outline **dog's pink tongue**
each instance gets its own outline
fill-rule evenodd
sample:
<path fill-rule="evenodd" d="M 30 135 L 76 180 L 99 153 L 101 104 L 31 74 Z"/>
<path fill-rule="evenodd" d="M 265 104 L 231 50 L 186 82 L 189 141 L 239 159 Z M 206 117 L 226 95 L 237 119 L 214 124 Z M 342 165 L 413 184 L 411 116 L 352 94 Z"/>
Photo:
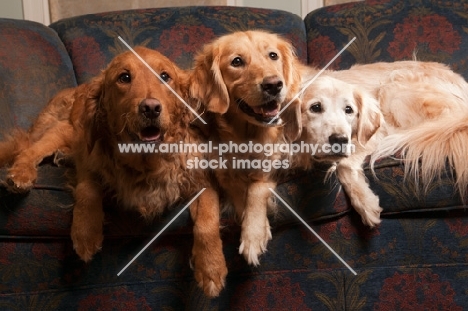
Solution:
<path fill-rule="evenodd" d="M 257 114 L 260 114 L 265 117 L 273 117 L 277 115 L 278 113 L 278 107 L 277 105 L 273 106 L 269 105 L 261 105 L 263 106 L 252 107 L 253 111 Z"/>
<path fill-rule="evenodd" d="M 160 130 L 159 128 L 155 127 L 146 127 L 148 128 L 144 128 L 140 133 L 140 139 L 143 141 L 154 141 L 159 139 L 161 135 Z"/>

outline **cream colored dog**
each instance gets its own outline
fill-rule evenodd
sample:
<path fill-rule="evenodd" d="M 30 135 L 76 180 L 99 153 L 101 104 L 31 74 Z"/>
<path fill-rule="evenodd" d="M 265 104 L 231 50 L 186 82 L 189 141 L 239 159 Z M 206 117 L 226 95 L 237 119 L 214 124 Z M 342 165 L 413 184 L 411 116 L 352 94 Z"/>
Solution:
<path fill-rule="evenodd" d="M 325 162 L 333 164 L 332 170 L 336 172 L 338 178 L 351 200 L 352 205 L 361 216 L 364 223 L 372 227 L 380 223 L 380 214 L 381 210 L 378 197 L 367 186 L 362 164 L 367 155 L 373 151 L 379 141 L 383 136 L 384 122 L 377 100 L 369 93 L 353 85 L 328 76 L 321 76 L 310 86 L 305 90 L 301 109 L 303 130 L 300 140 L 317 146 L 317 151 L 312 155 L 304 153 L 292 159 L 294 167 L 310 168 L 314 162 Z"/>
<path fill-rule="evenodd" d="M 371 166 L 378 159 L 400 152 L 405 165 L 406 174 L 413 177 L 416 183 L 420 182 L 426 187 L 445 170 L 447 159 L 456 172 L 455 181 L 460 194 L 464 198 L 468 183 L 468 125 L 468 85 L 464 79 L 443 64 L 412 61 L 403 61 L 391 63 L 379 63 L 364 65 L 357 65 L 348 70 L 327 72 L 304 91 L 302 107 L 303 132 L 301 138 L 309 143 L 326 144 L 353 145 L 349 151 L 336 148 L 339 152 L 318 153 L 312 157 L 302 156 L 296 159 L 296 166 L 307 167 L 318 161 L 327 161 L 335 164 L 337 176 L 365 224 L 373 226 L 380 222 L 379 215 L 381 210 L 378 199 L 372 192 L 365 181 L 362 165 L 367 155 L 371 155 Z M 318 72 L 310 67 L 303 76 L 306 82 Z"/>

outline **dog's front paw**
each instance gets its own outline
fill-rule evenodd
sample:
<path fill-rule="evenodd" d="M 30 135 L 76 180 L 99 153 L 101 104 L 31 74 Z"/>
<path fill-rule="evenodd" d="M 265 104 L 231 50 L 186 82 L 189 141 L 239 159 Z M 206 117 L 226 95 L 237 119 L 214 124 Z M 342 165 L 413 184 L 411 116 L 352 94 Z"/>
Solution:
<path fill-rule="evenodd" d="M 380 207 L 379 203 L 379 199 L 377 196 L 373 195 L 368 197 L 366 201 L 364 203 L 364 207 L 361 213 L 361 217 L 364 224 L 372 228 L 380 224 L 381 220 L 380 215 L 383 209 Z"/>
<path fill-rule="evenodd" d="M 37 178 L 37 169 L 34 165 L 24 164 L 15 164 L 8 170 L 8 174 L 6 180 L 6 184 L 7 188 L 10 192 L 17 193 L 25 193 L 29 191 L 33 186 Z"/>
<path fill-rule="evenodd" d="M 89 262 L 96 253 L 101 250 L 102 244 L 103 239 L 102 228 L 79 228 L 76 226 L 72 225 L 71 236 L 73 243 L 73 247 L 79 257 L 85 262 Z"/>
<path fill-rule="evenodd" d="M 226 276 L 228 272 L 222 251 L 214 250 L 210 252 L 206 251 L 197 252 L 194 250 L 191 262 L 194 271 L 194 275 L 199 287 L 203 289 L 204 293 L 209 297 L 217 297 L 225 285 Z"/>
<path fill-rule="evenodd" d="M 241 243 L 239 249 L 239 254 L 242 254 L 248 263 L 258 267 L 259 263 L 259 256 L 265 252 L 266 252 L 268 241 L 272 239 L 272 236 L 268 220 L 265 226 L 249 226 L 243 227 L 241 235 Z"/>

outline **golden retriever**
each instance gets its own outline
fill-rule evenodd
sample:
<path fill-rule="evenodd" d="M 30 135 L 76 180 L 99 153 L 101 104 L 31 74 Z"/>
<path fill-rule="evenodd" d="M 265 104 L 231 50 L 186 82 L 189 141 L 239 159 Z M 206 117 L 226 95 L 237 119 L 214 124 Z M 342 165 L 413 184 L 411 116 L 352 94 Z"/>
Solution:
<path fill-rule="evenodd" d="M 205 46 L 196 58 L 191 78 L 191 96 L 203 102 L 209 112 L 214 113 L 215 125 L 212 132 L 212 139 L 219 143 L 232 143 L 237 145 L 250 142 L 260 144 L 277 143 L 289 141 L 296 138 L 299 133 L 299 101 L 293 98 L 299 90 L 301 79 L 300 72 L 295 69 L 298 62 L 291 45 L 280 36 L 262 31 L 247 31 L 228 34 Z M 281 154 L 276 153 L 268 157 L 262 153 L 249 152 L 244 153 L 231 150 L 223 155 L 228 160 L 227 169 L 216 169 L 215 173 L 222 188 L 233 205 L 236 214 L 241 223 L 241 232 L 239 253 L 243 255 L 249 264 L 259 265 L 259 255 L 265 252 L 268 241 L 272 238 L 267 213 L 271 193 L 269 189 L 276 186 L 274 169 L 270 171 L 245 167 L 241 169 L 234 167 L 234 161 L 244 160 L 249 161 L 272 161 L 281 159 Z M 290 101 L 291 103 L 284 112 L 280 113 Z"/>
<path fill-rule="evenodd" d="M 43 111 L 29 134 L 33 143 L 29 144 L 27 135 L 17 133 L 11 137 L 22 137 L 26 143 L 17 144 L 18 154 L 10 172 L 10 178 L 16 188 L 29 188 L 36 175 L 35 166 L 41 158 L 62 148 L 71 156 L 76 167 L 74 191 L 75 200 L 71 233 L 74 249 L 81 259 L 88 262 L 102 247 L 104 217 L 103 198 L 114 198 L 122 206 L 136 210 L 147 220 L 151 220 L 175 204 L 186 202 L 204 188 L 206 188 L 190 206 L 190 211 L 194 224 L 194 243 L 192 251 L 192 261 L 195 278 L 207 296 L 216 297 L 224 286 L 227 270 L 219 231 L 220 221 L 219 199 L 209 171 L 189 169 L 186 162 L 204 155 L 192 151 L 141 153 L 121 152 L 118 144 L 133 143 L 148 147 L 171 143 L 180 144 L 200 143 L 205 140 L 197 128 L 190 126 L 195 117 L 185 104 L 177 98 L 160 79 L 173 89 L 181 98 L 188 98 L 188 75 L 164 56 L 156 51 L 141 47 L 134 49 L 160 77 L 155 76 L 131 51 L 116 56 L 102 73 L 90 82 L 62 92 L 55 97 Z M 27 182 L 21 182 L 20 176 L 26 176 Z M 13 144 L 14 140 L 10 139 L 4 144 Z M 18 174 L 20 168 L 26 170 Z M 192 109 L 199 108 L 192 104 Z"/>
<path fill-rule="evenodd" d="M 443 64 L 413 61 L 401 61 L 392 63 L 379 63 L 353 66 L 350 70 L 326 72 L 304 91 L 302 107 L 303 132 L 301 139 L 311 143 L 322 144 L 326 143 L 353 144 L 355 153 L 330 153 L 307 158 L 306 154 L 298 158 L 296 164 L 303 167 L 307 165 L 307 161 L 326 161 L 335 163 L 337 177 L 350 197 L 352 204 L 367 225 L 372 226 L 379 224 L 380 207 L 378 199 L 368 187 L 361 167 L 366 157 L 371 155 L 371 167 L 378 158 L 390 156 L 399 151 L 405 164 L 405 172 L 427 187 L 445 168 L 447 159 L 456 172 L 456 184 L 463 199 L 468 183 L 468 164 L 465 156 L 468 152 L 468 133 L 465 122 L 468 118 L 468 85 L 464 79 Z M 316 74 L 317 70 L 311 68 L 304 76 L 306 81 Z"/>
<path fill-rule="evenodd" d="M 293 167 L 307 169 L 313 168 L 314 162 L 324 162 L 332 164 L 331 172 L 336 172 L 338 179 L 350 198 L 352 205 L 361 216 L 363 223 L 372 227 L 380 223 L 380 212 L 379 199 L 366 184 L 366 178 L 362 169 L 362 165 L 365 159 L 375 147 L 378 142 L 385 134 L 383 115 L 380 113 L 378 101 L 369 93 L 356 86 L 328 76 L 324 75 L 315 80 L 303 93 L 301 113 L 302 117 L 302 131 L 300 141 L 315 145 L 316 150 L 311 149 L 298 154 L 292 159 Z"/>
<path fill-rule="evenodd" d="M 189 207 L 194 223 L 194 244 L 192 253 L 195 277 L 199 285 L 209 297 L 217 296 L 223 287 L 227 273 L 219 230 L 220 222 L 219 198 L 210 181 L 209 171 L 187 168 L 188 159 L 203 158 L 202 154 L 180 150 L 176 153 L 121 153 L 117 144 L 129 143 L 162 145 L 170 143 L 199 144 L 205 139 L 190 123 L 195 117 L 185 104 L 178 99 L 138 58 L 128 51 L 116 57 L 102 74 L 89 84 L 87 94 L 81 97 L 82 104 L 73 106 L 71 115 L 77 139 L 72 146 L 77 174 L 75 193 L 76 202 L 74 207 L 71 234 L 75 250 L 83 260 L 88 261 L 101 247 L 103 238 L 102 229 L 104 218 L 102 200 L 107 195 L 113 196 L 123 206 L 138 210 L 146 219 L 151 219 L 176 203 L 189 199 L 203 189 L 207 188 Z M 187 98 L 188 88 L 188 75 L 168 59 L 156 51 L 140 47 L 135 50 L 166 83 L 183 98 Z"/>

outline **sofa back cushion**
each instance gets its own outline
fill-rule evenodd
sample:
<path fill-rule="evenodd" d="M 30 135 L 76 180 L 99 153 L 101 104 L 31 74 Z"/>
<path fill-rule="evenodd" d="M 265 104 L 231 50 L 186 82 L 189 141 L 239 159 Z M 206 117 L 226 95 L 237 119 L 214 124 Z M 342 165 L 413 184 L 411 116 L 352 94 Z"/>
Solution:
<path fill-rule="evenodd" d="M 346 69 L 356 63 L 371 63 L 379 61 L 411 60 L 414 54 L 419 61 L 435 61 L 448 64 L 457 72 L 468 78 L 468 55 L 466 51 L 468 44 L 467 27 L 468 19 L 466 3 L 454 1 L 409 1 L 387 0 L 385 1 L 369 1 L 332 6 L 323 8 L 310 13 L 305 19 L 307 34 L 308 56 L 308 62 L 319 67 L 324 67 L 353 37 L 357 38 L 348 49 L 335 60 L 330 69 Z"/>
<path fill-rule="evenodd" d="M 0 139 L 6 131 L 14 127 L 28 128 L 39 112 L 53 95 L 64 88 L 75 86 L 76 84 L 72 65 L 65 48 L 55 32 L 49 28 L 41 24 L 22 20 L 0 19 L 0 76 L 2 80 L 0 84 Z"/>
<path fill-rule="evenodd" d="M 78 82 L 82 83 L 99 73 L 114 56 L 127 50 L 125 46 L 118 38 L 119 36 L 132 46 L 142 45 L 159 51 L 183 68 L 191 67 L 193 57 L 203 44 L 207 43 L 219 36 L 234 31 L 253 29 L 263 29 L 282 34 L 292 42 L 300 58 L 305 62 L 306 58 L 305 29 L 303 21 L 299 16 L 285 11 L 239 7 L 223 7 L 186 7 L 132 10 L 88 15 L 62 20 L 50 25 L 57 32 L 64 43 L 72 59 Z"/>

